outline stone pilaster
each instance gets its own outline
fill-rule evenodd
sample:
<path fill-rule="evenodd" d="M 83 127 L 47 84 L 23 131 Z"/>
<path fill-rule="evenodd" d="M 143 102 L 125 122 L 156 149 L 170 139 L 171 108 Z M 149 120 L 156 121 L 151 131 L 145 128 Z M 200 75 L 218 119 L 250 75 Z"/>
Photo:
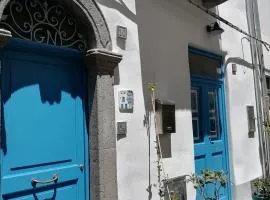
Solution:
<path fill-rule="evenodd" d="M 121 60 L 123 56 L 101 49 L 94 49 L 88 51 L 85 57 L 85 61 L 88 74 L 89 111 L 90 115 L 89 128 L 90 144 L 90 199 L 95 200 L 118 200 L 117 189 L 117 173 L 116 146 L 115 123 L 115 108 L 113 84 L 113 73 L 115 68 Z"/>

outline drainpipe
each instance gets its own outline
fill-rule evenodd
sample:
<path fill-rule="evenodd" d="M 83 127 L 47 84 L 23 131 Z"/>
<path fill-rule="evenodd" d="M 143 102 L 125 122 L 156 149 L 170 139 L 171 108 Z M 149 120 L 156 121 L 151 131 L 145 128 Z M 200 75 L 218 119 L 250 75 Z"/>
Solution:
<path fill-rule="evenodd" d="M 266 87 L 265 80 L 263 63 L 264 63 L 262 55 L 262 46 L 254 39 L 250 38 L 251 40 L 250 45 L 251 51 L 251 55 L 253 67 L 253 72 L 255 91 L 255 95 L 257 111 L 257 120 L 258 132 L 260 147 L 260 152 L 263 176 L 264 178 L 269 174 L 268 165 L 268 150 L 265 132 L 264 129 L 264 119 L 263 112 L 264 98 L 262 99 L 264 96 Z M 246 0 L 246 10 L 248 26 L 249 32 L 251 36 L 261 38 L 261 35 L 259 23 L 257 1 L 255 0 Z"/>
<path fill-rule="evenodd" d="M 264 58 L 263 53 L 263 49 L 262 44 L 257 41 L 256 40 L 256 45 L 258 58 L 260 70 L 260 76 L 261 74 L 260 80 L 262 91 L 262 97 L 264 116 L 263 114 L 264 119 L 263 128 L 265 128 L 265 117 L 269 115 L 268 110 L 269 112 L 269 109 L 266 104 L 265 100 L 267 95 L 265 69 Z M 253 8 L 254 13 L 253 13 L 255 24 L 256 37 L 260 39 L 261 39 L 261 33 L 260 22 L 259 13 L 258 4 L 257 0 L 253 1 L 253 3 L 254 7 Z M 266 176 L 269 177 L 270 173 L 269 163 L 270 159 L 269 144 L 269 138 L 267 134 L 264 129 L 264 133 L 266 148 Z M 268 49 L 267 49 L 268 51 L 270 50 Z"/>

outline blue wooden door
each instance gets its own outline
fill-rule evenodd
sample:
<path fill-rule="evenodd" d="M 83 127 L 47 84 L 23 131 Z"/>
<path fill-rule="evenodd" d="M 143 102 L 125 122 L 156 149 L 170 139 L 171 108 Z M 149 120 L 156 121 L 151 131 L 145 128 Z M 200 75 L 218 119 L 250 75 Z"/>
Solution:
<path fill-rule="evenodd" d="M 195 155 L 195 166 L 196 174 L 200 174 L 202 170 L 206 169 L 215 170 L 222 170 L 229 175 L 228 170 L 228 165 L 227 163 L 228 159 L 226 149 L 226 132 L 224 110 L 223 101 L 224 99 L 222 87 L 222 82 L 199 78 L 192 78 L 191 98 L 192 116 L 193 132 Z M 221 190 L 220 200 L 229 200 L 229 183 L 225 190 Z M 201 200 L 201 197 L 199 196 L 199 192 L 197 192 L 197 200 Z M 211 188 L 208 188 L 206 193 L 211 193 Z"/>
<path fill-rule="evenodd" d="M 68 200 L 82 200 L 87 199 L 86 192 L 87 178 L 85 175 L 85 168 L 87 168 L 86 153 L 86 132 L 84 126 L 84 109 L 83 102 L 84 96 L 81 53 L 72 50 L 60 49 L 49 46 L 16 40 L 12 40 L 5 49 L 1 51 L 2 75 L 2 106 L 3 110 L 2 117 L 1 150 L 1 195 L 2 199 Z"/>

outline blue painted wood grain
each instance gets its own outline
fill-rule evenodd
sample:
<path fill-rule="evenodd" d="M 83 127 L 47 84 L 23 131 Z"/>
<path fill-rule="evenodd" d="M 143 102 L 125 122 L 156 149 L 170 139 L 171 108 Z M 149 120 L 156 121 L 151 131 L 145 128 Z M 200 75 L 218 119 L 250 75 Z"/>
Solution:
<path fill-rule="evenodd" d="M 88 161 L 88 138 L 85 120 L 85 110 L 84 105 L 85 91 L 83 73 L 82 55 L 78 51 L 25 41 L 12 39 L 8 44 L 0 53 L 2 64 L 2 101 L 3 115 L 1 163 L 1 195 L 2 199 L 27 199 L 76 200 L 88 199 L 88 178 L 85 171 L 80 170 L 80 165 L 89 166 Z M 31 185 L 31 180 L 34 178 L 40 180 L 47 180 L 52 178 L 56 173 L 59 178 L 57 183 Z"/>
<path fill-rule="evenodd" d="M 201 140 L 197 141 L 194 145 L 195 155 L 195 166 L 196 174 L 200 174 L 201 170 L 206 169 L 219 170 L 223 170 L 229 176 L 229 160 L 227 150 L 227 138 L 226 125 L 225 123 L 226 117 L 224 114 L 224 102 L 225 100 L 223 94 L 223 82 L 220 80 L 213 80 L 208 78 L 198 77 L 192 76 L 192 88 L 197 88 L 200 94 L 199 102 L 201 107 L 200 111 L 201 119 Z M 209 135 L 210 131 L 209 122 L 209 102 L 208 91 L 213 91 L 211 90 L 216 90 L 218 94 L 217 98 L 218 102 L 219 119 L 218 119 L 220 135 L 218 139 L 211 139 Z M 228 184 L 228 187 L 224 190 L 221 191 L 221 199 L 228 200 L 230 199 L 230 184 Z M 197 195 L 197 200 L 201 200 L 200 195 Z M 211 188 L 208 188 L 208 193 L 211 193 Z"/>

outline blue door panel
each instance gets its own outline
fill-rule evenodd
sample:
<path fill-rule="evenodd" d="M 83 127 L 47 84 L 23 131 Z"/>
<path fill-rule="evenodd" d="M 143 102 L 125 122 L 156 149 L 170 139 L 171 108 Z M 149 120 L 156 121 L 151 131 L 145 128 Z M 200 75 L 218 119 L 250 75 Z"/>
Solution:
<path fill-rule="evenodd" d="M 12 75 L 11 79 L 13 93 L 10 101 L 5 107 L 5 114 L 10 115 L 9 119 L 6 123 L 7 139 L 7 149 L 8 153 L 4 158 L 4 172 L 7 173 L 10 169 L 19 168 L 27 168 L 32 165 L 39 165 L 43 163 L 60 162 L 66 160 L 74 161 L 76 158 L 76 145 L 69 139 L 62 141 L 66 138 L 72 138 L 76 137 L 75 123 L 76 111 L 74 101 L 70 101 L 70 95 L 65 92 L 59 93 L 55 86 L 58 79 L 55 77 L 62 75 L 61 80 L 62 83 L 68 85 L 68 77 L 65 77 L 63 73 L 58 73 L 53 70 L 49 70 L 41 68 L 35 68 L 35 65 L 20 62 L 19 68 L 16 62 L 11 63 L 12 69 Z M 20 85 L 26 83 L 26 79 L 30 81 L 29 86 L 23 87 Z M 35 140 L 31 144 L 31 148 L 25 148 L 30 140 Z M 49 84 L 46 84 L 46 77 L 52 78 Z M 38 154 L 33 154 L 33 149 L 38 149 Z M 31 79 L 35 79 L 39 83 L 35 83 Z M 23 89 L 16 90 L 18 87 Z M 60 144 L 64 142 L 65 146 Z M 38 70 L 42 73 L 37 73 Z M 61 101 L 61 104 L 56 103 Z"/>
<path fill-rule="evenodd" d="M 207 163 L 206 156 L 204 155 L 200 155 L 196 154 L 195 158 L 196 168 L 196 174 L 199 174 L 201 169 L 203 169 L 207 168 Z"/>
<path fill-rule="evenodd" d="M 223 151 L 215 151 L 215 153 L 212 153 L 210 157 L 209 158 L 209 163 L 212 169 L 215 170 L 224 170 L 223 161 L 225 160 L 223 159 L 224 157 Z"/>
<path fill-rule="evenodd" d="M 76 187 L 72 187 L 77 183 L 74 181 L 70 181 L 65 184 L 61 184 L 55 185 L 52 187 L 50 186 L 38 188 L 38 189 L 30 191 L 24 191 L 21 193 L 16 193 L 9 195 L 3 197 L 3 200 L 10 200 L 8 199 L 17 200 L 31 200 L 35 199 L 40 200 L 49 200 L 60 199 L 64 199 L 68 197 L 68 199 L 78 199 L 78 194 L 76 190 Z"/>
<path fill-rule="evenodd" d="M 80 177 L 80 173 L 78 171 L 78 167 L 79 166 L 75 165 L 74 166 L 66 167 L 62 167 L 44 170 L 42 170 L 42 174 L 40 171 L 36 171 L 28 174 L 24 173 L 21 173 L 14 176 L 6 176 L 2 178 L 2 189 L 6 194 L 17 193 L 24 190 L 33 188 L 32 187 L 31 180 L 34 178 L 40 180 L 47 180 L 53 178 L 53 175 L 57 174 L 59 178 L 59 182 L 64 182 L 62 183 L 73 181 L 72 184 L 78 184 L 78 178 Z M 50 184 L 46 184 L 46 186 L 52 185 L 53 187 L 54 183 L 48 183 Z M 12 186 L 17 186 L 15 187 L 10 187 Z"/>
<path fill-rule="evenodd" d="M 85 150 L 86 131 L 84 125 L 84 109 L 83 104 L 84 90 L 82 64 L 81 59 L 65 59 L 56 53 L 54 48 L 52 57 L 50 54 L 50 48 L 47 48 L 47 55 L 39 55 L 34 53 L 35 44 L 26 43 L 25 49 L 11 51 L 15 41 L 12 42 L 8 49 L 2 53 L 2 66 L 3 120 L 1 163 L 1 194 L 3 199 L 48 199 L 65 200 L 67 199 L 78 200 L 88 199 L 85 194 L 86 186 L 88 180 L 85 176 L 85 172 L 79 167 L 82 165 L 87 166 Z M 50 183 L 34 185 L 30 182 L 34 179 L 42 181 L 51 180 L 56 174 L 59 181 Z M 39 53 L 40 44 L 38 44 L 36 53 Z M 28 51 L 27 45 L 31 45 L 31 51 Z"/>
<path fill-rule="evenodd" d="M 229 175 L 229 172 L 227 163 L 226 146 L 226 134 L 224 122 L 225 118 L 223 114 L 222 83 L 219 81 L 211 81 L 207 79 L 199 78 L 192 78 L 192 105 L 193 135 L 197 136 L 199 137 L 194 137 L 195 165 L 196 174 L 200 174 L 202 170 L 207 169 L 218 170 L 222 170 Z M 225 188 L 227 189 L 221 191 L 221 195 L 220 198 L 224 200 L 229 200 L 229 188 Z M 207 189 L 206 193 L 210 193 L 213 191 L 213 187 L 209 186 Z M 201 196 L 197 195 L 197 200 L 201 200 Z M 197 105 L 194 105 L 196 101 Z"/>
<path fill-rule="evenodd" d="M 30 196 L 23 198 L 23 200 L 32 200 L 33 198 L 33 196 L 35 196 L 36 199 L 40 200 L 40 199 L 44 200 L 44 199 L 48 200 L 55 199 L 55 197 L 62 199 L 66 198 L 66 196 L 69 196 L 70 199 L 75 199 L 77 198 L 75 188 L 71 187 L 68 187 L 64 188 L 58 188 L 57 191 L 51 190 L 49 191 L 51 192 L 41 193 L 34 193 L 34 195 L 28 195 Z"/>

